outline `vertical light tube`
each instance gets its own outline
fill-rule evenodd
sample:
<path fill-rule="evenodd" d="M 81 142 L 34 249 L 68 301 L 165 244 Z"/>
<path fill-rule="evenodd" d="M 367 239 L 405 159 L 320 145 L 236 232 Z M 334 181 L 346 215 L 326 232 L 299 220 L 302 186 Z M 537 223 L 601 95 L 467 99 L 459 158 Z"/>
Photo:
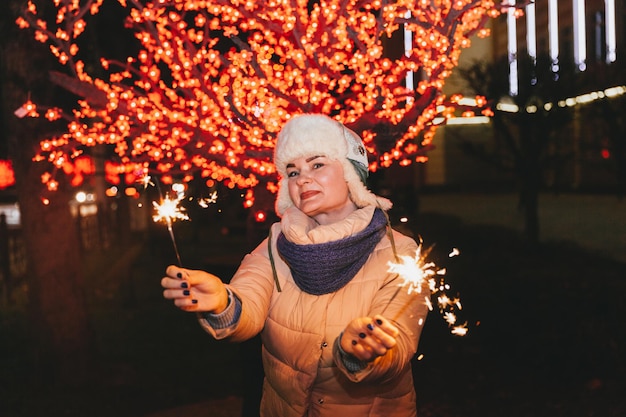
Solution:
<path fill-rule="evenodd" d="M 549 0 L 548 7 L 548 19 L 549 41 L 549 52 L 551 60 L 552 68 L 552 72 L 558 72 L 559 68 L 559 57 L 558 14 L 558 4 L 557 0 Z"/>
<path fill-rule="evenodd" d="M 536 63 L 537 55 L 536 27 L 535 7 L 535 3 L 531 1 L 526 7 L 526 15 L 527 37 L 527 47 L 528 53 L 533 62 Z"/>
<path fill-rule="evenodd" d="M 508 48 L 509 78 L 509 93 L 511 96 L 515 96 L 519 93 L 517 62 L 517 42 L 516 31 L 515 0 L 509 0 L 505 3 L 509 6 L 507 12 L 507 26 Z"/>
<path fill-rule="evenodd" d="M 574 52 L 574 57 L 575 63 L 580 71 L 584 71 L 586 68 L 586 36 L 585 13 L 585 4 L 584 0 L 573 0 L 573 18 Z"/>
<path fill-rule="evenodd" d="M 413 35 L 411 31 L 407 29 L 408 24 L 405 23 L 403 32 L 404 34 L 404 46 L 405 56 L 409 57 L 411 53 L 413 45 L 412 39 Z M 413 71 L 408 71 L 405 78 L 406 87 L 409 91 L 414 89 L 414 84 Z M 406 19 L 409 19 L 411 16 L 411 12 L 407 11 L 405 15 Z M 412 97 L 407 97 L 407 103 L 412 103 Z"/>
<path fill-rule="evenodd" d="M 602 58 L 606 52 L 606 48 L 603 49 L 603 43 L 604 33 L 606 33 L 603 14 L 598 11 L 594 13 L 594 34 L 593 39 L 594 41 L 595 61 L 599 62 Z"/>
<path fill-rule="evenodd" d="M 606 63 L 611 63 L 616 61 L 616 31 L 615 0 L 605 0 L 605 14 L 606 58 Z"/>

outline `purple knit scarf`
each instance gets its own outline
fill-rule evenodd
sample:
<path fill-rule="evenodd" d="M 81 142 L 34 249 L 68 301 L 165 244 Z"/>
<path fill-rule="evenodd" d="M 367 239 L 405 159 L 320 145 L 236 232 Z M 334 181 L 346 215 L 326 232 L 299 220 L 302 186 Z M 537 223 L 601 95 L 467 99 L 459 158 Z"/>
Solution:
<path fill-rule="evenodd" d="M 376 209 L 370 223 L 364 230 L 345 238 L 325 243 L 300 245 L 291 242 L 281 233 L 277 240 L 277 248 L 280 255 L 290 268 L 294 280 L 298 287 L 305 292 L 314 295 L 322 295 L 337 291 L 346 285 L 356 274 L 365 263 L 373 250 L 385 233 L 386 217 L 380 209 Z"/>

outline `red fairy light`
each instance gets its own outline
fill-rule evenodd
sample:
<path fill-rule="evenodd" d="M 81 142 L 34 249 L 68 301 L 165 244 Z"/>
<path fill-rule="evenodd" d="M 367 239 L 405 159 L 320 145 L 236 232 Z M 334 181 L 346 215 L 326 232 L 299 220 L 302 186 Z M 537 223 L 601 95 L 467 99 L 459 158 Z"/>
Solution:
<path fill-rule="evenodd" d="M 95 171 L 95 167 L 92 159 L 88 157 L 83 156 L 78 158 L 77 158 L 74 163 L 74 164 L 76 171 L 81 172 L 87 174 L 93 174 Z"/>
<path fill-rule="evenodd" d="M 0 160 L 0 189 L 4 189 L 14 185 L 15 183 L 14 173 L 11 161 L 4 160 Z"/>
<path fill-rule="evenodd" d="M 256 212 L 255 211 L 254 218 L 257 223 L 262 223 L 266 221 L 267 219 L 267 215 L 265 211 L 261 210 L 260 210 Z"/>
<path fill-rule="evenodd" d="M 46 183 L 49 191 L 54 191 L 58 190 L 59 184 L 56 180 L 51 180 Z"/>

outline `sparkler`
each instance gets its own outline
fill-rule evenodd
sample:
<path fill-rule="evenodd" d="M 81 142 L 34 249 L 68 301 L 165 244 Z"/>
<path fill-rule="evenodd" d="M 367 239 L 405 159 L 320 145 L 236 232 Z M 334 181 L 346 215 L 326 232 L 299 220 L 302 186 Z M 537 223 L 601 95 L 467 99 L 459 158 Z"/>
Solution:
<path fill-rule="evenodd" d="M 383 311 L 384 312 L 391 302 L 398 294 L 401 289 L 405 288 L 408 294 L 421 294 L 424 288 L 428 287 L 430 291 L 430 298 L 427 294 L 423 297 L 431 312 L 434 308 L 431 300 L 436 298 L 439 311 L 451 329 L 451 334 L 462 336 L 467 333 L 467 322 L 461 325 L 457 325 L 457 316 L 455 311 L 463 308 L 459 298 L 450 298 L 446 293 L 451 287 L 443 280 L 446 273 L 446 268 L 440 268 L 433 262 L 427 259 L 433 247 L 432 245 L 424 250 L 420 242 L 415 257 L 407 256 L 399 256 L 399 262 L 389 262 L 389 272 L 396 273 L 403 280 Z M 459 255 L 459 250 L 455 248 L 448 256 L 451 257 Z"/>
<path fill-rule="evenodd" d="M 172 200 L 167 195 L 164 199 L 163 197 L 160 204 L 153 200 L 153 205 L 156 211 L 156 215 L 153 215 L 153 219 L 156 223 L 162 221 L 166 223 L 173 246 L 175 251 L 179 266 L 182 266 L 181 258 L 179 253 L 174 234 L 172 224 L 177 220 L 187 220 L 189 219 L 188 215 L 184 212 L 184 208 L 180 207 L 179 204 L 182 198 L 180 196 Z"/>
<path fill-rule="evenodd" d="M 153 182 L 150 176 L 145 173 L 137 182 L 143 184 L 145 190 L 150 185 L 156 187 L 161 198 L 160 204 L 153 200 L 152 204 L 156 212 L 153 216 L 153 222 L 164 222 L 167 226 L 168 231 L 172 242 L 179 266 L 183 266 L 174 234 L 173 229 L 173 223 L 178 220 L 190 220 L 184 209 L 180 204 L 184 197 L 183 191 L 177 191 L 175 200 L 168 196 L 163 197 L 158 181 Z M 211 204 L 216 203 L 217 199 L 217 191 L 213 191 L 207 198 L 198 199 L 198 203 L 202 208 L 206 208 Z"/>
<path fill-rule="evenodd" d="M 180 202 L 184 199 L 183 187 L 178 188 L 174 186 L 172 188 L 176 188 L 176 198 L 172 199 L 167 195 L 164 197 L 158 180 L 154 180 L 145 170 L 138 173 L 139 175 L 137 182 L 143 185 L 144 190 L 149 186 L 156 186 L 160 199 L 160 203 L 153 201 L 152 203 L 156 212 L 153 216 L 153 222 L 163 222 L 166 224 L 174 249 L 179 266 L 183 266 L 174 234 L 173 227 L 173 223 L 178 220 L 190 220 L 184 208 L 180 206 Z M 198 203 L 202 208 L 206 208 L 211 204 L 217 202 L 217 191 L 213 191 L 207 198 L 198 199 Z"/>

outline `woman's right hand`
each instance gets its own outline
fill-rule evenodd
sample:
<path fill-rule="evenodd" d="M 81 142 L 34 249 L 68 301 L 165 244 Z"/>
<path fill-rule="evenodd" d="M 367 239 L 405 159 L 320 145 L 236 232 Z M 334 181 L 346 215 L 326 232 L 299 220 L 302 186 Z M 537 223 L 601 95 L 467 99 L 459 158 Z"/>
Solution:
<path fill-rule="evenodd" d="M 184 311 L 203 312 L 218 314 L 224 311 L 228 305 L 228 294 L 224 285 L 218 277 L 205 271 L 185 269 L 170 264 L 166 271 L 166 276 L 161 279 L 161 286 L 164 288 L 163 295 L 165 299 L 173 300 L 175 305 Z"/>
<path fill-rule="evenodd" d="M 362 317 L 352 320 L 345 329 L 340 340 L 340 344 L 343 351 L 353 356 L 362 361 L 370 362 L 381 356 L 385 355 L 389 349 L 391 349 L 396 345 L 399 332 L 398 328 L 388 320 L 379 314 L 373 317 Z"/>

